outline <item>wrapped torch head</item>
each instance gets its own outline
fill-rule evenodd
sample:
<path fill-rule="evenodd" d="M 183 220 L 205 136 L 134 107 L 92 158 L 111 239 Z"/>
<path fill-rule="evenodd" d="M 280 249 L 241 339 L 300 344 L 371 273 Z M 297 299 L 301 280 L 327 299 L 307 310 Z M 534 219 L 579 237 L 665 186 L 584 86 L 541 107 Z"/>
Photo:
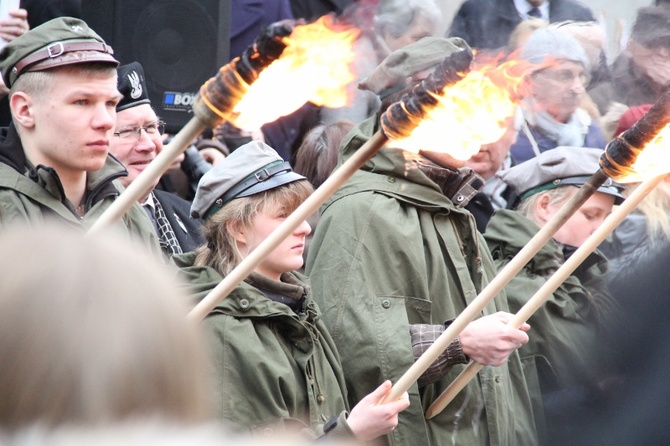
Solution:
<path fill-rule="evenodd" d="M 215 127 L 232 116 L 233 109 L 252 83 L 257 79 L 260 72 L 268 66 L 281 55 L 286 46 L 284 39 L 292 33 L 296 21 L 284 20 L 268 26 L 242 54 L 220 69 L 216 76 L 208 80 L 201 88 L 193 107 L 194 114 L 209 127 Z"/>
<path fill-rule="evenodd" d="M 627 177 L 634 173 L 633 166 L 644 149 L 663 129 L 670 121 L 670 91 L 661 96 L 641 119 L 630 128 L 619 135 L 608 144 L 600 159 L 601 169 L 611 178 L 616 181 L 625 182 Z"/>

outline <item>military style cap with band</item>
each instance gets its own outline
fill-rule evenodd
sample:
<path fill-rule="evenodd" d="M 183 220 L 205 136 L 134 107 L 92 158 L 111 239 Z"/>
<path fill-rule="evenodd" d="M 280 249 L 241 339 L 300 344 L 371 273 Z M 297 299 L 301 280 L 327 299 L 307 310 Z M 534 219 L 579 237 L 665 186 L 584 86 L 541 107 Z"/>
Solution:
<path fill-rule="evenodd" d="M 118 90 L 124 96 L 116 107 L 117 112 L 143 104 L 150 104 L 146 82 L 142 65 L 138 62 L 133 62 L 129 64 L 117 67 L 118 79 Z"/>
<path fill-rule="evenodd" d="M 375 69 L 370 75 L 359 84 L 359 89 L 368 90 L 378 94 L 381 99 L 408 86 L 408 79 L 417 74 L 435 67 L 451 54 L 468 48 L 467 44 L 463 39 L 457 38 L 425 37 L 417 41 L 393 52 L 379 65 Z"/>
<path fill-rule="evenodd" d="M 589 179 L 599 168 L 599 158 L 603 152 L 601 149 L 566 146 L 561 146 L 542 153 L 534 158 L 512 167 L 497 174 L 504 182 L 515 188 L 519 196 L 519 200 L 523 200 L 535 194 L 548 190 L 570 185 L 580 187 L 586 183 Z M 621 193 L 622 187 L 608 178 L 607 181 L 596 191 L 615 196 L 615 204 L 623 203 L 624 197 Z"/>
<path fill-rule="evenodd" d="M 25 72 L 41 71 L 60 66 L 91 62 L 106 62 L 116 66 L 120 63 L 114 58 L 112 48 L 82 20 L 70 17 L 60 17 L 51 20 L 31 30 L 8 43 L 0 53 L 0 71 L 6 86 L 11 87 L 18 77 Z"/>
<path fill-rule="evenodd" d="M 222 161 L 204 174 L 199 183 L 191 208 L 191 215 L 195 218 L 207 219 L 233 199 L 250 196 L 265 191 L 306 178 L 294 172 L 289 163 L 284 161 L 275 150 L 266 144 L 258 141 L 252 141 L 238 148 Z"/>

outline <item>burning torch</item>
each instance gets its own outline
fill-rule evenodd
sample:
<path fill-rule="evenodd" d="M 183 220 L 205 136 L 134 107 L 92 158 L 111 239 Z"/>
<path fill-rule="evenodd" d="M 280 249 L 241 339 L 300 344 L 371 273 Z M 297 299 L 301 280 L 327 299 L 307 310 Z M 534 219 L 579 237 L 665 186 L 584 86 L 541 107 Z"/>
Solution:
<path fill-rule="evenodd" d="M 309 197 L 260 244 L 221 281 L 213 290 L 190 311 L 188 316 L 191 320 L 200 321 L 223 299 L 288 236 L 305 220 L 310 216 L 348 179 L 388 142 L 387 132 L 399 137 L 407 134 L 417 127 L 425 117 L 426 111 L 436 106 L 435 98 L 449 91 L 449 87 L 458 83 L 468 74 L 473 56 L 471 49 L 464 43 L 462 49 L 447 56 L 430 75 L 399 101 L 391 106 L 383 115 L 381 119 L 382 130 L 378 131 L 345 162 L 337 168 L 319 188 Z"/>
<path fill-rule="evenodd" d="M 532 316 L 537 310 L 614 229 L 663 178 L 670 169 L 666 159 L 668 154 L 661 154 L 662 149 L 667 152 L 670 117 L 670 94 L 666 93 L 653 106 L 645 116 L 632 127 L 609 143 L 600 159 L 600 168 L 592 177 L 587 188 L 580 190 L 579 195 L 591 195 L 597 188 L 596 182 L 603 183 L 600 179 L 609 177 L 621 183 L 638 181 L 645 178 L 641 185 L 634 191 L 547 281 L 514 316 L 507 325 L 518 328 Z M 438 415 L 484 366 L 471 362 L 464 370 L 432 404 L 426 412 L 426 419 Z M 519 271 L 509 266 L 523 253 L 523 249 L 496 277 L 504 276 L 504 284 L 496 292 L 506 285 L 513 276 L 507 273 Z M 560 212 L 568 217 L 581 206 L 584 200 L 578 198 L 577 203 L 566 203 Z M 438 358 L 432 353 L 425 360 L 432 362 L 431 357 Z M 453 340 L 450 335 L 444 342 Z"/>
<path fill-rule="evenodd" d="M 332 104 L 322 97 L 325 91 L 341 91 L 342 86 L 354 78 L 348 67 L 353 55 L 351 44 L 358 34 L 357 29 L 336 29 L 325 17 L 311 24 L 289 21 L 278 22 L 269 26 L 242 55 L 220 69 L 217 74 L 202 86 L 193 107 L 194 117 L 181 129 L 148 166 L 94 224 L 88 232 L 93 233 L 109 226 L 124 215 L 136 201 L 150 190 L 155 179 L 162 175 L 177 156 L 185 150 L 206 127 L 215 127 L 225 120 L 241 128 L 258 128 L 263 124 L 295 110 L 309 100 L 319 105 L 340 106 L 344 104 Z M 263 85 L 263 75 L 281 62 L 295 69 L 291 77 L 299 86 L 285 89 L 295 97 L 295 102 L 277 101 L 283 108 L 273 110 L 274 116 L 262 115 L 264 120 L 258 121 L 255 117 L 263 110 L 269 109 L 268 92 L 258 92 L 258 87 Z M 254 95 L 262 97 L 263 105 L 256 104 L 255 108 L 243 105 Z M 299 72 L 303 66 L 312 68 L 316 65 L 325 68 L 325 73 Z M 314 55 L 319 46 L 326 47 L 328 53 L 320 58 Z M 311 79 L 318 84 L 310 89 L 304 78 Z M 313 44 L 307 40 L 316 36 L 322 40 Z M 318 82 L 328 83 L 328 88 L 319 88 Z"/>

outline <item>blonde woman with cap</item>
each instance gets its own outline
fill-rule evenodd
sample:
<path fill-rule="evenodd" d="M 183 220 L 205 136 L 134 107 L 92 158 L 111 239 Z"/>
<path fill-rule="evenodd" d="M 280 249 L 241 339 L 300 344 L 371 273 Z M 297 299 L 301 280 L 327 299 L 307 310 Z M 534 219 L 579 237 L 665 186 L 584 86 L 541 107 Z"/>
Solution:
<path fill-rule="evenodd" d="M 215 356 L 215 392 L 218 396 L 215 409 L 222 421 L 231 425 L 234 429 L 268 432 L 290 430 L 310 430 L 312 435 L 324 435 L 334 438 L 368 441 L 395 428 L 398 413 L 409 405 L 407 398 L 380 404 L 392 386 L 387 380 L 348 413 L 347 394 L 338 354 L 304 277 L 294 271 L 302 266 L 305 240 L 311 229 L 307 222 L 303 222 L 225 299 L 213 310 L 203 323 L 210 336 Z M 201 297 L 214 287 L 312 193 L 312 186 L 304 177 L 296 173 L 272 148 L 261 142 L 254 141 L 242 146 L 202 177 L 191 208 L 193 217 L 204 219 L 205 244 L 192 253 L 174 257 L 193 293 Z"/>
<path fill-rule="evenodd" d="M 539 432 L 544 432 L 543 423 L 546 417 L 546 434 L 552 444 L 561 444 L 577 425 L 579 413 L 598 396 L 595 385 L 602 377 L 602 369 L 598 359 L 593 354 L 593 347 L 601 335 L 606 336 L 604 329 L 613 308 L 610 297 L 605 288 L 607 261 L 597 250 L 555 291 L 553 295 L 529 320 L 533 332 L 529 342 L 519 349 L 532 399 Z M 500 269 L 514 257 L 539 230 L 578 190 L 598 169 L 601 150 L 581 147 L 559 147 L 497 174 L 501 179 L 516 189 L 520 199 L 516 210 L 500 210 L 493 215 L 484 235 L 496 265 Z M 506 287 L 509 304 L 512 311 L 518 311 L 526 302 L 564 262 L 603 222 L 615 204 L 620 204 L 623 198 L 619 187 L 608 180 L 579 209 Z M 606 344 L 598 344 L 604 354 Z"/>

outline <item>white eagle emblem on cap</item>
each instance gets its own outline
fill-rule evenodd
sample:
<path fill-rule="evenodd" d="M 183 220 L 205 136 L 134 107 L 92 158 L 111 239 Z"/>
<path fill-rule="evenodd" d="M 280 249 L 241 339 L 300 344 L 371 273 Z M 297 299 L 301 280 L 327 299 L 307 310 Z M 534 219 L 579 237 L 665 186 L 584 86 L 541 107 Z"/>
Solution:
<path fill-rule="evenodd" d="M 74 25 L 72 26 L 71 27 L 72 31 L 75 32 L 79 33 L 84 31 L 84 28 L 82 26 L 78 25 Z"/>
<path fill-rule="evenodd" d="M 143 90 L 138 73 L 135 70 L 128 74 L 128 78 L 131 84 L 132 90 L 131 88 L 130 96 L 134 99 L 139 98 L 142 94 L 142 90 Z"/>

